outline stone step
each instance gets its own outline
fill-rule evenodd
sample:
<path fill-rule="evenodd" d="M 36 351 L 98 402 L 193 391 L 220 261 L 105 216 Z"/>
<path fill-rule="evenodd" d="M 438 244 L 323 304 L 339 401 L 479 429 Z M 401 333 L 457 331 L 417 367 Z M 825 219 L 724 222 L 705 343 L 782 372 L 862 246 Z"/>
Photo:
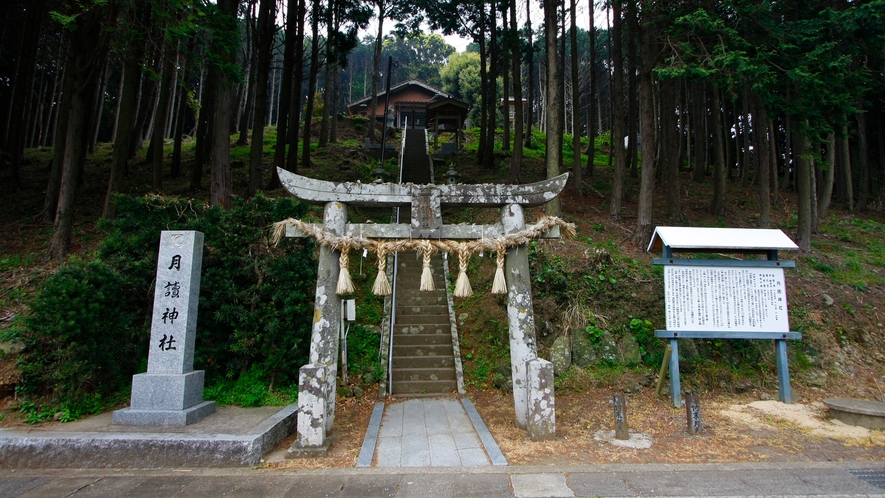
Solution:
<path fill-rule="evenodd" d="M 438 345 L 397 345 L 396 341 L 394 338 L 393 353 L 395 359 L 401 356 L 452 356 L 453 352 L 453 348 L 452 344 Z"/>
<path fill-rule="evenodd" d="M 393 374 L 393 380 L 395 384 L 398 381 L 419 381 L 456 380 L 455 369 L 451 368 L 410 368 L 394 369 Z"/>
<path fill-rule="evenodd" d="M 452 338 L 451 334 L 433 333 L 427 334 L 408 334 L 394 335 L 394 346 L 409 346 L 432 345 L 448 345 L 451 349 L 452 342 Z"/>
<path fill-rule="evenodd" d="M 445 314 L 438 313 L 417 315 L 413 314 L 401 314 L 398 309 L 396 317 L 396 325 L 432 325 L 449 324 L 449 316 L 447 310 Z"/>
<path fill-rule="evenodd" d="M 397 312 L 404 311 L 413 306 L 443 305 L 447 305 L 448 301 L 445 292 L 440 291 L 421 291 L 397 293 Z"/>
<path fill-rule="evenodd" d="M 409 394 L 440 394 L 449 393 L 457 390 L 457 384 L 455 380 L 442 380 L 434 381 L 426 380 L 424 381 L 394 381 L 392 384 L 392 393 L 396 395 Z"/>
<path fill-rule="evenodd" d="M 446 290 L 445 282 L 442 277 L 432 279 L 434 283 L 434 290 L 425 291 L 420 289 L 420 276 L 417 276 L 412 279 L 404 279 L 403 277 L 399 277 L 397 287 L 397 295 L 398 299 L 402 295 L 408 293 L 422 293 L 420 294 L 438 292 L 445 296 Z"/>
<path fill-rule="evenodd" d="M 454 368 L 454 357 L 450 355 L 448 356 L 395 356 L 393 359 L 393 370 L 395 373 L 398 369 L 419 368 Z"/>
<path fill-rule="evenodd" d="M 448 317 L 449 313 L 447 303 L 445 304 L 417 305 L 408 306 L 404 305 L 397 306 L 397 317 L 421 315 L 420 316 L 436 315 Z"/>
<path fill-rule="evenodd" d="M 450 335 L 451 327 L 448 321 L 446 323 L 405 325 L 394 325 L 394 340 L 396 344 L 396 337 L 405 335 L 426 334 L 433 334 Z"/>

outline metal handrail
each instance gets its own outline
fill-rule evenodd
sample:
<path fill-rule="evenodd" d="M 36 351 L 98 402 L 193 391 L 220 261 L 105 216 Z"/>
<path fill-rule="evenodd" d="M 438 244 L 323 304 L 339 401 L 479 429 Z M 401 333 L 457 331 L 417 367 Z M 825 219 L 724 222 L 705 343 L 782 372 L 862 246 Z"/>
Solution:
<path fill-rule="evenodd" d="M 392 280 L 391 305 L 391 314 L 389 330 L 388 372 L 388 395 L 392 395 L 393 381 L 393 373 L 392 369 L 394 328 L 396 321 L 397 271 L 398 273 L 398 253 L 394 252 L 393 258 L 394 262 Z M 405 147 L 406 132 L 408 120 L 406 118 L 406 127 L 404 128 L 401 146 L 398 177 L 396 182 L 402 185 L 403 165 L 403 155 Z M 400 206 L 395 208 L 396 223 L 400 224 Z"/>

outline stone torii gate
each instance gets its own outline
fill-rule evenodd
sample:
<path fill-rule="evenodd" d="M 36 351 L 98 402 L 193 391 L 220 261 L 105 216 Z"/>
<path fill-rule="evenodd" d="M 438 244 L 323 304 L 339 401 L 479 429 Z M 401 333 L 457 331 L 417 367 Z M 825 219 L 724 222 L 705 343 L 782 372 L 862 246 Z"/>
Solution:
<path fill-rule="evenodd" d="M 286 189 L 304 202 L 324 206 L 323 230 L 337 237 L 363 237 L 369 239 L 417 239 L 444 240 L 491 239 L 526 230 L 523 207 L 542 205 L 558 196 L 566 184 L 568 173 L 547 180 L 523 185 L 416 185 L 412 184 L 332 182 L 308 178 L 278 168 L 279 176 Z M 334 421 L 341 299 L 335 294 L 339 275 L 339 251 L 322 244 L 320 251 L 310 351 L 310 363 L 301 367 L 299 374 L 298 440 L 294 446 L 306 455 L 327 450 Z M 530 280 L 527 247 L 518 245 L 507 249 L 504 268 L 508 298 L 507 305 L 516 425 L 527 430 L 534 440 L 555 436 L 555 414 L 553 400 L 552 365 L 544 359 L 538 359 Z M 411 223 L 371 224 L 347 223 L 347 205 L 382 207 L 411 207 Z M 493 225 L 448 225 L 443 223 L 441 208 L 445 206 L 502 207 L 501 222 Z M 293 224 L 287 224 L 285 236 L 296 237 L 306 235 Z M 542 237 L 559 239 L 559 226 L 555 225 Z M 531 380 L 526 374 L 530 370 L 536 374 Z"/>

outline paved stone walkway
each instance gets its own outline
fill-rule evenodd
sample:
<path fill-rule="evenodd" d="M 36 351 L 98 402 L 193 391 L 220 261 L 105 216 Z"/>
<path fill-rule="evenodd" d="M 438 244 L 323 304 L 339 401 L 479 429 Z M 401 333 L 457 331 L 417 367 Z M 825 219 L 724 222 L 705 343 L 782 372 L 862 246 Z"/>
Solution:
<path fill-rule="evenodd" d="M 418 398 L 390 404 L 386 407 L 381 424 L 375 456 L 375 467 L 433 467 L 462 466 L 466 467 L 487 466 L 491 464 L 471 421 L 460 401 L 448 398 Z"/>

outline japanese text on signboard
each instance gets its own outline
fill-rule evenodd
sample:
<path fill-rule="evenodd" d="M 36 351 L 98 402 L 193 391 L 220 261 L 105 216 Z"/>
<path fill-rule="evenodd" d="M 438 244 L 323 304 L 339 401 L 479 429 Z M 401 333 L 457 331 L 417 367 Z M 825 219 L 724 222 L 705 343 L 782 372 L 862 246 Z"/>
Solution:
<path fill-rule="evenodd" d="M 738 268 L 667 266 L 665 270 L 665 295 L 667 331 L 729 331 L 752 332 L 785 332 L 789 330 L 783 268 Z"/>

